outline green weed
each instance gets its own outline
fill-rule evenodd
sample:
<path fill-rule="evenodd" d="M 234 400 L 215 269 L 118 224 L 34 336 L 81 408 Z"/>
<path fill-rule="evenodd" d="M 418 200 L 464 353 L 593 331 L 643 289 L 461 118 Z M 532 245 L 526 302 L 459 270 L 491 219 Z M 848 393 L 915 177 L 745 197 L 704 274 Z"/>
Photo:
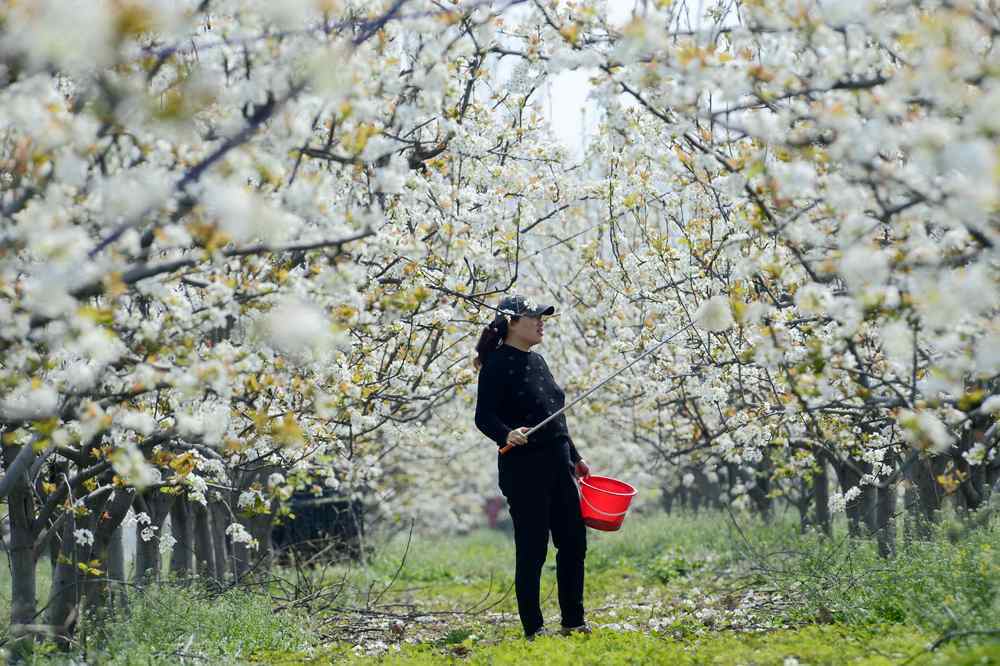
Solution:
<path fill-rule="evenodd" d="M 416 535 L 387 540 L 369 563 L 343 563 L 315 572 L 315 583 L 347 583 L 333 608 L 275 612 L 267 592 L 232 591 L 217 597 L 193 587 L 160 586 L 132 596 L 128 612 L 119 615 L 107 641 L 99 644 L 85 617 L 77 634 L 84 645 L 69 655 L 57 655 L 50 646 L 39 645 L 34 663 L 64 663 L 75 654 L 94 664 L 172 664 L 184 660 L 220 664 L 264 663 L 292 666 L 377 660 L 392 664 L 649 664 L 902 664 L 979 664 L 1000 662 L 1000 645 L 990 633 L 948 634 L 957 630 L 995 631 L 1000 611 L 1000 572 L 995 523 L 967 533 L 943 524 L 927 542 L 899 543 L 896 558 L 880 559 L 870 540 L 846 538 L 843 524 L 837 524 L 834 539 L 798 532 L 797 521 L 778 515 L 770 524 L 719 513 L 632 516 L 619 533 L 589 532 L 585 604 L 595 632 L 592 636 L 552 637 L 529 643 L 522 639 L 512 590 L 514 551 L 511 534 L 486 530 L 450 537 Z M 558 626 L 553 550 L 542 574 L 543 609 L 550 627 Z M 945 634 L 955 638 L 926 653 L 927 646 Z M 370 608 L 378 613 L 347 613 L 345 608 Z M 293 572 L 278 570 L 274 573 L 291 581 Z"/>
<path fill-rule="evenodd" d="M 216 664 L 243 664 L 259 652 L 272 650 L 303 651 L 311 645 L 308 620 L 292 611 L 275 613 L 268 597 L 235 590 L 219 596 L 208 596 L 198 589 L 166 587 L 154 588 L 135 598 L 128 612 L 121 615 L 106 643 L 88 655 L 94 663 L 111 664 L 132 664 L 177 663 L 183 659 L 198 661 L 209 660 Z"/>

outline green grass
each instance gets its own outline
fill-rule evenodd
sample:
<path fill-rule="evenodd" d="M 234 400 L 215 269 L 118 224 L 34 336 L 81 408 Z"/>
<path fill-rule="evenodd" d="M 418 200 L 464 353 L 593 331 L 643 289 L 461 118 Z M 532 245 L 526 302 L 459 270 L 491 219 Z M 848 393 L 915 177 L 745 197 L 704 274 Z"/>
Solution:
<path fill-rule="evenodd" d="M 868 541 L 797 534 L 797 524 L 779 517 L 770 526 L 743 517 L 738 528 L 727 514 L 631 516 L 621 533 L 589 532 L 585 602 L 594 635 L 547 638 L 530 643 L 521 639 L 512 590 L 514 550 L 511 535 L 487 529 L 452 538 L 415 534 L 407 549 L 405 534 L 387 541 L 367 565 L 335 565 L 321 574 L 328 585 L 347 584 L 333 602 L 274 612 L 279 602 L 263 593 L 236 590 L 213 596 L 195 588 L 164 585 L 132 598 L 129 611 L 118 618 L 108 640 L 99 644 L 85 621 L 81 629 L 88 664 L 162 664 L 211 662 L 215 664 L 267 663 L 297 665 L 343 662 L 509 664 L 542 662 L 554 664 L 903 664 L 1000 664 L 1000 643 L 996 636 L 956 632 L 996 630 L 1000 622 L 1000 547 L 995 546 L 998 522 L 967 534 L 942 524 L 932 541 L 901 545 L 897 558 L 883 561 Z M 542 578 L 543 609 L 550 628 L 558 626 L 553 553 L 551 549 Z M 40 646 L 35 663 L 58 662 L 50 647 Z M 930 653 L 927 646 L 951 631 L 950 639 Z M 284 587 L 275 581 L 269 588 L 277 596 Z M 291 581 L 291 571 L 277 571 L 278 576 Z"/>
<path fill-rule="evenodd" d="M 201 661 L 210 660 L 213 664 L 244 663 L 257 653 L 274 650 L 306 650 L 311 644 L 308 619 L 289 611 L 275 613 L 268 597 L 235 590 L 220 596 L 199 596 L 196 590 L 164 587 L 138 598 L 127 619 L 110 632 L 110 641 L 89 655 L 97 663 L 118 664 L 176 663 L 181 656 Z"/>
<path fill-rule="evenodd" d="M 474 636 L 460 642 L 411 644 L 391 647 L 383 656 L 375 658 L 341 645 L 322 648 L 308 655 L 282 652 L 256 654 L 257 662 L 283 666 L 315 666 L 330 663 L 418 666 L 439 664 L 510 665 L 542 663 L 555 666 L 587 665 L 602 666 L 658 664 L 777 666 L 854 664 L 887 666 L 905 664 L 962 666 L 1000 663 L 1000 643 L 972 645 L 946 645 L 932 652 L 926 650 L 927 636 L 918 630 L 897 625 L 862 628 L 839 625 L 814 625 L 759 634 L 719 632 L 691 639 L 677 639 L 663 634 L 613 631 L 599 628 L 591 635 L 568 638 L 553 636 L 532 641 L 508 640 L 498 643 L 477 642 Z"/>
<path fill-rule="evenodd" d="M 603 600 L 635 585 L 662 583 L 710 563 L 723 565 L 739 555 L 724 550 L 731 540 L 728 527 L 721 517 L 713 515 L 707 524 L 704 516 L 670 516 L 657 514 L 632 520 L 621 532 L 610 533 L 588 530 L 587 579 L 587 598 L 591 605 L 602 605 Z M 396 598 L 438 598 L 452 607 L 482 599 L 495 599 L 512 584 L 514 551 L 512 535 L 497 531 L 482 530 L 458 537 L 414 538 L 406 555 L 405 565 L 394 586 L 404 592 Z M 365 573 L 367 582 L 386 583 L 394 574 L 405 550 L 405 538 L 398 538 L 384 548 Z M 555 550 L 550 546 L 542 581 L 543 592 L 555 584 Z M 511 610 L 517 608 L 512 603 L 501 607 Z"/>
<path fill-rule="evenodd" d="M 274 613 L 270 598 L 236 589 L 220 595 L 211 595 L 195 588 L 164 585 L 133 596 L 128 611 L 111 621 L 106 640 L 98 640 L 93 634 L 94 628 L 84 619 L 76 636 L 81 645 L 66 656 L 50 644 L 38 645 L 28 664 L 69 663 L 73 654 L 85 652 L 88 663 L 125 665 L 140 664 L 176 664 L 184 660 L 217 664 L 243 664 L 253 659 L 253 655 L 269 651 L 303 652 L 311 646 L 308 620 L 295 612 Z"/>
<path fill-rule="evenodd" d="M 660 635 L 600 630 L 590 636 L 572 638 L 549 637 L 532 642 L 516 641 L 469 650 L 443 649 L 427 645 L 408 647 L 395 654 L 387 654 L 380 663 L 417 666 L 423 664 L 459 663 L 491 665 L 541 663 L 554 666 L 588 664 L 598 666 L 657 664 L 693 665 L 698 664 L 741 664 L 790 666 L 794 664 L 852 664 L 881 665 L 897 664 L 912 657 L 915 664 L 973 664 L 994 663 L 1000 659 L 1000 645 L 984 646 L 971 650 L 950 647 L 932 654 L 922 654 L 919 647 L 926 636 L 915 630 L 897 627 L 865 631 L 839 626 L 813 626 L 795 630 L 781 630 L 761 635 L 721 633 L 690 640 L 679 640 Z M 340 653 L 347 663 L 364 663 L 369 660 Z"/>

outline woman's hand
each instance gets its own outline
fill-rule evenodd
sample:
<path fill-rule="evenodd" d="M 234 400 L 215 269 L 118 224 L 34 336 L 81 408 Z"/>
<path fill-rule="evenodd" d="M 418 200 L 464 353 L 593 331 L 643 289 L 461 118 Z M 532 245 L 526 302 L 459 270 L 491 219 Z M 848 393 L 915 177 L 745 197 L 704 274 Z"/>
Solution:
<path fill-rule="evenodd" d="M 530 428 L 526 427 L 522 427 L 509 431 L 507 436 L 506 443 L 513 446 L 520 446 L 527 443 L 527 433 Z"/>
<path fill-rule="evenodd" d="M 587 464 L 585 460 L 581 458 L 575 465 L 575 473 L 578 478 L 583 478 L 587 477 L 591 474 L 589 465 Z"/>

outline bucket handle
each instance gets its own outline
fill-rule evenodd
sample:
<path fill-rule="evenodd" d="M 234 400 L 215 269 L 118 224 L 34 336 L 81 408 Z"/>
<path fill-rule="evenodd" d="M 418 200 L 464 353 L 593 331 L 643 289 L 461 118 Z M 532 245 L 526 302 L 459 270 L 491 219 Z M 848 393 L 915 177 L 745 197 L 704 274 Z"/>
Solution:
<path fill-rule="evenodd" d="M 628 510 L 618 513 L 612 513 L 604 511 L 593 506 L 582 492 L 579 485 L 579 482 L 574 478 L 574 482 L 577 486 L 578 493 L 581 500 L 593 511 L 602 515 L 612 517 L 619 517 L 627 515 Z"/>

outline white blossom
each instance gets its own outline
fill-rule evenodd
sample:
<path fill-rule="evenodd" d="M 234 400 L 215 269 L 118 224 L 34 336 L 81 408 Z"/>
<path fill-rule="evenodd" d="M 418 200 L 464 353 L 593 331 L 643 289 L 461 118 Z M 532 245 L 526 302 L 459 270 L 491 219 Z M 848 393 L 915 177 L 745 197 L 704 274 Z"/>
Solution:
<path fill-rule="evenodd" d="M 701 328 L 707 331 L 720 332 L 729 328 L 735 324 L 728 299 L 722 296 L 715 296 L 704 301 L 699 307 L 694 316 L 696 324 Z"/>
<path fill-rule="evenodd" d="M 266 320 L 265 329 L 269 342 L 278 350 L 289 354 L 296 355 L 309 352 L 322 355 L 327 352 L 334 341 L 329 321 L 324 313 L 314 305 L 302 302 L 287 301 L 276 307 L 270 312 Z"/>
<path fill-rule="evenodd" d="M 94 535 L 89 529 L 76 529 L 73 533 L 75 542 L 80 545 L 85 546 L 91 546 L 94 542 Z"/>
<path fill-rule="evenodd" d="M 979 409 L 982 413 L 991 415 L 1000 413 L 1000 395 L 992 395 L 985 399 L 980 405 Z"/>
<path fill-rule="evenodd" d="M 256 549 L 259 545 L 257 539 L 253 538 L 251 534 L 246 529 L 242 524 L 233 522 L 225 529 L 225 534 L 230 537 L 233 543 L 240 543 L 245 544 L 252 549 Z"/>
<path fill-rule="evenodd" d="M 899 417 L 899 422 L 903 429 L 902 433 L 905 441 L 915 448 L 923 450 L 928 450 L 935 453 L 941 453 L 948 450 L 954 441 L 943 422 L 932 413 L 928 411 L 915 412 L 908 410 L 902 410 Z"/>
<path fill-rule="evenodd" d="M 124 428 L 134 430 L 138 433 L 144 436 L 150 435 L 155 429 L 155 421 L 151 415 L 144 412 L 123 411 L 116 414 L 115 418 L 119 425 Z"/>
<path fill-rule="evenodd" d="M 858 497 L 862 491 L 858 486 L 854 486 L 843 492 L 836 491 L 830 495 L 829 502 L 829 508 L 832 513 L 839 513 L 845 511 L 848 504 Z"/>
<path fill-rule="evenodd" d="M 164 534 L 160 536 L 158 547 L 158 552 L 163 556 L 171 554 L 174 546 L 177 542 L 177 539 L 170 534 Z"/>
<path fill-rule="evenodd" d="M 129 443 L 114 452 L 111 457 L 112 465 L 116 473 L 129 484 L 137 488 L 141 489 L 160 482 L 161 475 L 158 469 L 148 463 L 140 450 L 133 444 Z"/>
<path fill-rule="evenodd" d="M 30 385 L 23 385 L 4 398 L 0 406 L 0 418 L 11 421 L 30 420 L 49 418 L 55 413 L 59 402 L 59 396 L 53 387 L 43 384 L 35 386 Z"/>

